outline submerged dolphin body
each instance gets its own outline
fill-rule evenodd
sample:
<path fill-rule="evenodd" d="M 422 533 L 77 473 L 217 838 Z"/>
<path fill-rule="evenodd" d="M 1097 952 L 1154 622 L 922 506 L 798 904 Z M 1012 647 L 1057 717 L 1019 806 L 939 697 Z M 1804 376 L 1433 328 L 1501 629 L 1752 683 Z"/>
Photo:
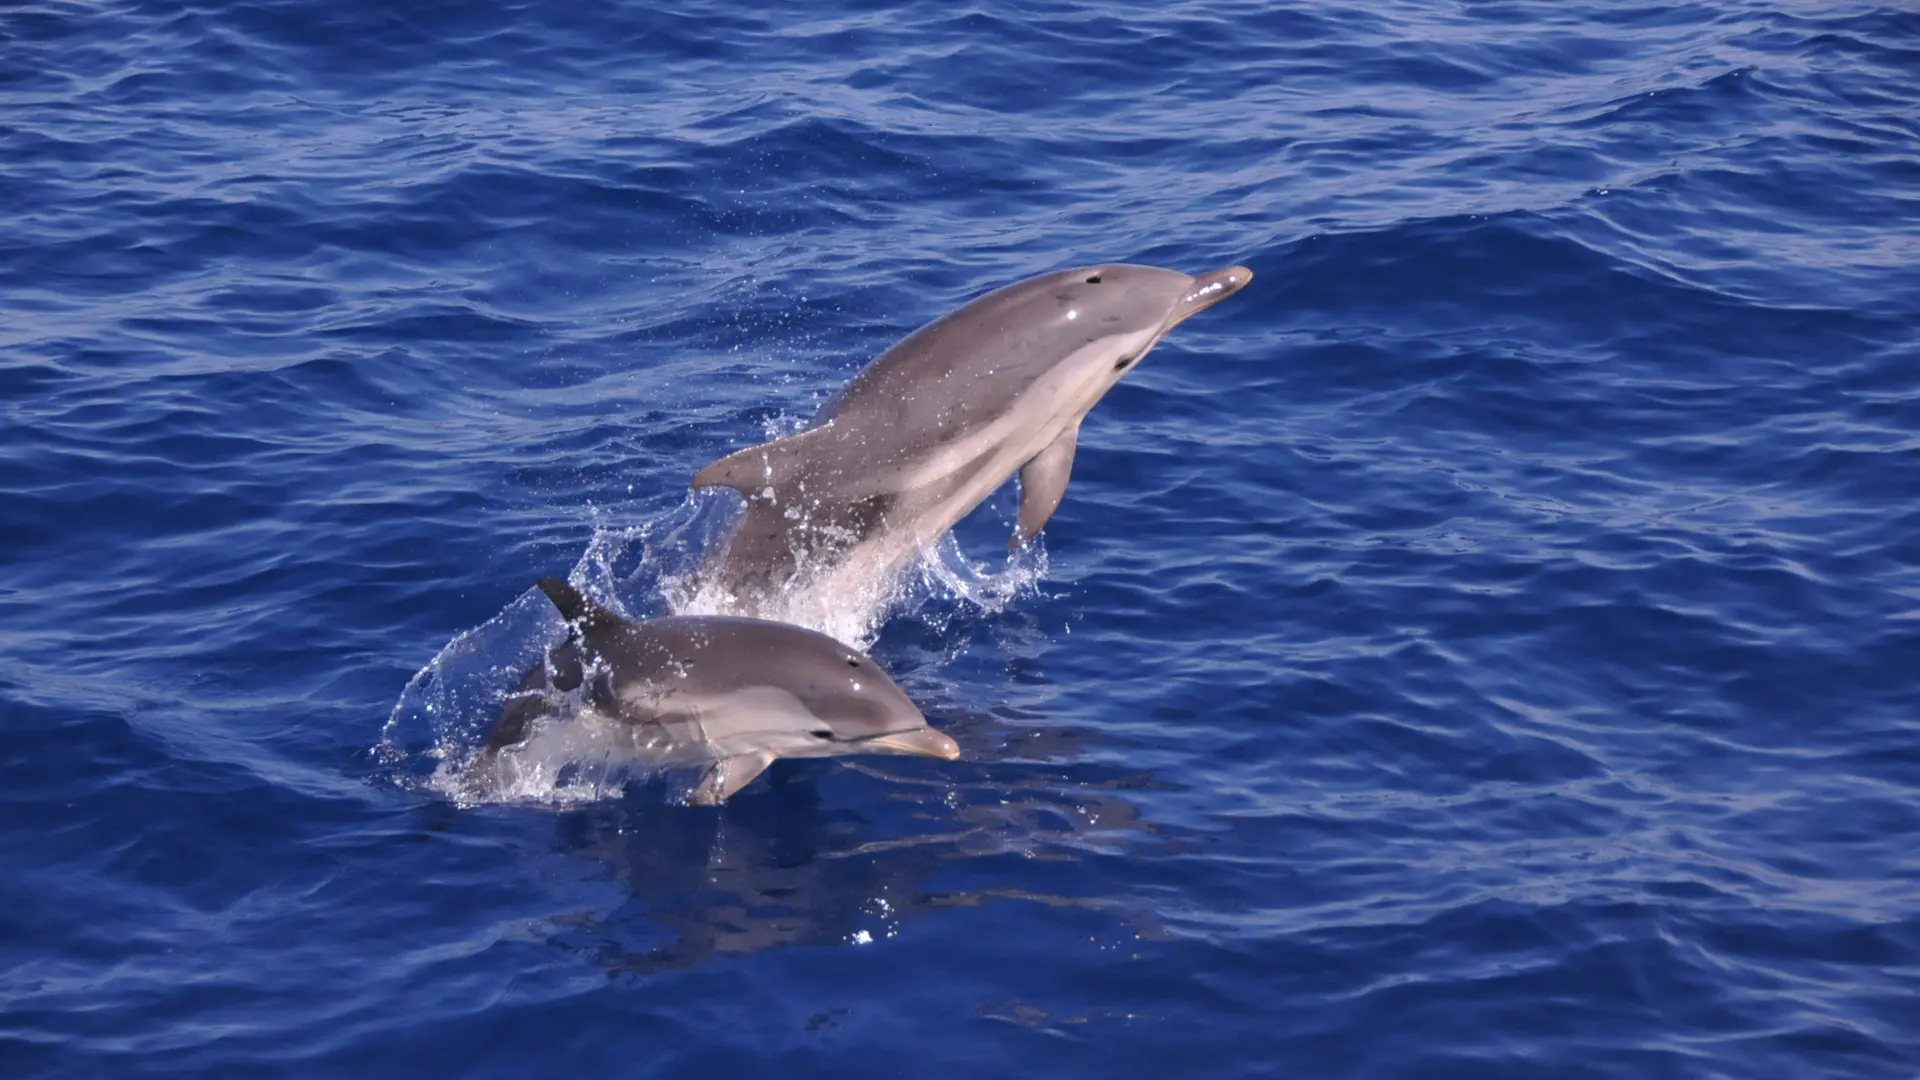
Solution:
<path fill-rule="evenodd" d="M 933 729 L 897 684 L 865 655 L 813 630 L 763 620 L 722 616 L 676 616 L 638 622 L 627 620 L 587 599 L 565 582 L 547 577 L 538 586 L 571 623 L 569 639 L 529 672 L 495 724 L 475 768 L 498 780 L 505 757 L 541 755 L 543 736 L 567 752 L 660 765 L 711 764 L 689 800 L 702 805 L 718 804 L 748 784 L 777 758 L 880 753 L 955 759 L 960 751 L 951 738 Z M 580 696 L 578 715 L 556 715 L 555 693 Z"/>
<path fill-rule="evenodd" d="M 1195 276 L 1139 265 L 1102 265 L 1052 273 L 1003 287 L 925 326 L 872 361 L 801 433 L 722 457 L 699 471 L 691 487 L 729 486 L 746 496 L 746 512 L 725 545 L 705 567 L 705 578 L 732 597 L 740 610 L 755 611 L 804 570 L 806 584 L 887 593 L 899 571 L 1015 473 L 1020 477 L 1021 504 L 1010 549 L 1035 537 L 1058 507 L 1068 484 L 1081 421 L 1096 403 L 1175 325 L 1242 289 L 1253 275 L 1240 265 Z"/>

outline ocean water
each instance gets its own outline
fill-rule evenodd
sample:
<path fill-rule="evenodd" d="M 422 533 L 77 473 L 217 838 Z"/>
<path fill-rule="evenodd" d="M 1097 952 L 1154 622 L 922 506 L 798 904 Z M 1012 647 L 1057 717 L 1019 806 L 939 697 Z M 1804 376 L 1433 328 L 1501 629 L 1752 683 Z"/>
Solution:
<path fill-rule="evenodd" d="M 1920 1074 L 1920 19 L 1909 6 L 1790 2 L 1104 3 L 524 4 L 107 1 L 9 4 L 0 19 L 0 1076 L 1556 1077 L 1910 1078 Z M 876 758 L 785 762 L 721 809 L 688 808 L 656 778 L 463 801 L 442 784 L 446 763 L 483 736 L 502 687 L 558 627 L 527 592 L 537 576 L 568 573 L 639 615 L 689 602 L 678 584 L 729 508 L 685 483 L 709 459 L 799 425 L 851 373 L 912 329 L 993 287 L 1037 272 L 1105 260 L 1255 269 L 1250 288 L 1180 327 L 1089 416 L 1068 497 L 1038 546 L 1007 559 L 1008 492 L 968 520 L 877 615 L 839 614 L 965 753 L 955 763 Z"/>

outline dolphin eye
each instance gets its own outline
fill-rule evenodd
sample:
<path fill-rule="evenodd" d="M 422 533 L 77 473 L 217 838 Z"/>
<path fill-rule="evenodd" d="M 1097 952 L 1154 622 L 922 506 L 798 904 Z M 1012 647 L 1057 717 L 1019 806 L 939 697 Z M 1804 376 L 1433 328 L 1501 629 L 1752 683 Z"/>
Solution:
<path fill-rule="evenodd" d="M 1101 274 L 1094 274 L 1085 279 L 1087 284 L 1100 284 L 1102 280 Z"/>
<path fill-rule="evenodd" d="M 848 658 L 847 663 L 849 667 L 858 668 L 860 665 L 858 660 L 854 658 Z"/>
<path fill-rule="evenodd" d="M 831 740 L 833 736 L 832 730 L 826 729 L 816 729 L 809 732 L 812 737 L 824 740 Z"/>

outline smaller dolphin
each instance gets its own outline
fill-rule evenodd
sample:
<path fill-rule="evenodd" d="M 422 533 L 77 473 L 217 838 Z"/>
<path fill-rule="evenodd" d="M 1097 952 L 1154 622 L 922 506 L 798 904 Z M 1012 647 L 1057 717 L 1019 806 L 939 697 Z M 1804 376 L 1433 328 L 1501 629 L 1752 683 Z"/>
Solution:
<path fill-rule="evenodd" d="M 709 578 L 752 610 L 803 570 L 819 575 L 839 594 L 858 581 L 888 587 L 896 574 L 1017 472 L 1022 500 L 1010 549 L 1032 540 L 1052 516 L 1067 490 L 1082 421 L 1094 406 L 1173 327 L 1241 290 L 1253 276 L 1244 265 L 1194 275 L 1151 266 L 1108 264 L 1050 273 L 1000 288 L 920 328 L 870 363 L 798 434 L 728 455 L 699 470 L 691 487 L 730 486 L 746 497 L 746 514 L 707 568 Z"/>
<path fill-rule="evenodd" d="M 658 765 L 710 765 L 688 800 L 697 805 L 716 805 L 743 788 L 778 758 L 876 754 L 903 754 L 952 760 L 960 753 L 955 741 L 934 729 L 898 685 L 867 656 L 817 632 L 782 623 L 730 616 L 671 616 L 636 623 L 591 602 L 564 581 L 544 577 L 537 585 L 571 624 L 569 638 L 528 673 L 488 737 L 476 768 L 498 770 L 501 755 L 530 748 L 547 728 L 586 725 L 590 732 L 562 745 L 587 744 L 593 752 Z M 555 715 L 554 692 L 580 695 L 579 715 L 565 719 Z"/>

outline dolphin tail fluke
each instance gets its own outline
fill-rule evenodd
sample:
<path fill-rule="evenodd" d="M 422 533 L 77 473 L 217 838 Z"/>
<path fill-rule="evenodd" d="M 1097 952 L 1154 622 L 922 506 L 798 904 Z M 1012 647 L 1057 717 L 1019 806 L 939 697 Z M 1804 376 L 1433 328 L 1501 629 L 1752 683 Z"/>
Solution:
<path fill-rule="evenodd" d="M 762 497 L 769 489 L 777 490 L 800 471 L 799 463 L 818 452 L 819 448 L 840 435 L 829 424 L 730 454 L 707 465 L 693 477 L 690 486 L 695 489 L 713 486 L 733 487 L 749 498 Z"/>
<path fill-rule="evenodd" d="M 556 578 L 547 577 L 539 580 L 536 585 L 549 599 L 569 623 L 577 623 L 587 630 L 595 630 L 618 625 L 622 620 L 618 615 L 586 598 L 567 582 Z"/>

